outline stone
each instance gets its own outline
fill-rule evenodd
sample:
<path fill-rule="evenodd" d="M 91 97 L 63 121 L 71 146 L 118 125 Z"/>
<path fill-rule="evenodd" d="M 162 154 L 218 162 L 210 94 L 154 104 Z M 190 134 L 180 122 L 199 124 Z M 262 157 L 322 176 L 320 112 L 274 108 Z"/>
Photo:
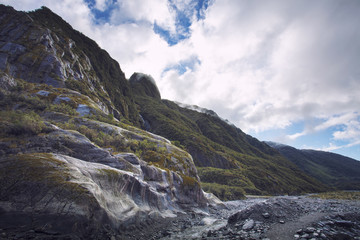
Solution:
<path fill-rule="evenodd" d="M 242 227 L 242 229 L 246 231 L 250 230 L 254 227 L 255 223 L 254 220 L 250 219 L 248 219 L 248 221 L 247 219 Z"/>
<path fill-rule="evenodd" d="M 306 234 L 307 233 L 310 234 L 310 233 L 314 233 L 316 229 L 312 227 L 308 227 L 304 230 Z"/>
<path fill-rule="evenodd" d="M 49 91 L 41 90 L 39 91 L 35 94 L 42 96 L 47 96 L 51 93 Z"/>
<path fill-rule="evenodd" d="M 341 227 L 350 228 L 355 225 L 354 224 L 354 223 L 350 221 L 342 220 L 338 220 L 334 222 L 335 224 L 336 225 Z"/>
<path fill-rule="evenodd" d="M 270 214 L 266 212 L 267 213 L 263 213 L 262 216 L 266 219 L 270 218 Z"/>
<path fill-rule="evenodd" d="M 284 224 L 286 222 L 284 220 L 280 220 L 279 222 L 280 224 Z"/>
<path fill-rule="evenodd" d="M 304 234 L 300 237 L 303 238 L 307 239 L 310 235 L 306 233 L 307 234 Z"/>
<path fill-rule="evenodd" d="M 300 239 L 300 235 L 296 234 L 295 233 L 294 238 L 298 239 L 299 237 Z"/>
<path fill-rule="evenodd" d="M 79 104 L 76 110 L 80 115 L 81 116 L 83 116 L 90 115 L 91 111 L 90 107 L 84 104 Z"/>
<path fill-rule="evenodd" d="M 63 102 L 70 102 L 71 100 L 70 98 L 66 96 L 60 96 L 62 95 L 58 96 L 57 96 L 53 102 L 55 104 L 59 104 Z"/>

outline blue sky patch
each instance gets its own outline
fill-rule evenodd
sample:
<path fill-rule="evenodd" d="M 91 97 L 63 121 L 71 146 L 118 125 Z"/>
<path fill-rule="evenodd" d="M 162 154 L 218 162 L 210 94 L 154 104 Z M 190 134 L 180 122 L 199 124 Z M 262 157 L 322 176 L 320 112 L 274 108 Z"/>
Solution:
<path fill-rule="evenodd" d="M 201 61 L 196 57 L 198 56 L 194 56 L 175 64 L 170 66 L 166 68 L 165 69 L 162 74 L 166 73 L 168 71 L 172 70 L 176 70 L 180 76 L 181 75 L 183 74 L 189 69 L 192 71 L 194 71 L 195 67 L 197 64 L 201 64 Z"/>
<path fill-rule="evenodd" d="M 191 33 L 190 29 L 194 15 L 195 15 L 197 21 L 205 18 L 205 11 L 211 4 L 212 0 L 193 0 L 188 4 L 188 8 L 181 10 L 177 7 L 173 0 L 168 0 L 169 8 L 176 13 L 176 23 L 175 21 L 176 32 L 175 34 L 159 26 L 155 21 L 153 29 L 155 33 L 160 35 L 170 46 L 176 45 L 179 42 L 190 37 Z"/>
<path fill-rule="evenodd" d="M 106 9 L 103 11 L 100 10 L 95 7 L 96 5 L 96 4 L 95 0 L 84 0 L 87 4 L 89 8 L 94 16 L 94 20 L 96 24 L 102 24 L 110 21 L 111 14 L 112 12 L 116 7 L 117 0 L 113 0 L 109 1 L 108 2 L 106 5 Z"/>

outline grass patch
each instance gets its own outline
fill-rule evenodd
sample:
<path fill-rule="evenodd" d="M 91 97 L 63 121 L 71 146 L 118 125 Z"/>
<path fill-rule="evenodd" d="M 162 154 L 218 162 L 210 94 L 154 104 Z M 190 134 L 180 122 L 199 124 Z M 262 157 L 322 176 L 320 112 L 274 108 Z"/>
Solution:
<path fill-rule="evenodd" d="M 216 196 L 223 201 L 237 200 L 241 199 L 245 199 L 245 191 L 240 187 L 224 185 L 219 184 L 215 183 L 201 183 L 201 185 L 204 191 L 213 193 Z"/>
<path fill-rule="evenodd" d="M 328 192 L 312 195 L 310 196 L 314 198 L 329 199 L 333 199 L 350 200 L 360 200 L 360 192 L 358 191 L 355 192 L 351 191 L 336 191 L 334 192 Z"/>
<path fill-rule="evenodd" d="M 0 127 L 1 131 L 0 135 L 3 137 L 11 136 L 30 135 L 36 135 L 43 132 L 48 132 L 51 130 L 45 124 L 42 120 L 40 116 L 33 111 L 25 113 L 18 111 L 0 111 Z"/>

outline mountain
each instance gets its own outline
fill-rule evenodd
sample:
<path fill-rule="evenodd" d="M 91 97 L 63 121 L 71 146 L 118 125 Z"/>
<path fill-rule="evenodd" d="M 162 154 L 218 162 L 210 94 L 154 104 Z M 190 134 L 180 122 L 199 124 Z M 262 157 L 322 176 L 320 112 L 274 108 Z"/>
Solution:
<path fill-rule="evenodd" d="M 308 175 L 331 187 L 344 190 L 360 190 L 360 161 L 337 154 L 328 152 L 311 150 L 300 150 L 287 145 L 270 142 L 266 142 L 266 143 L 279 151 L 284 156 L 295 164 Z"/>
<path fill-rule="evenodd" d="M 166 217 L 173 217 L 191 208 L 205 207 L 212 203 L 211 195 L 205 195 L 201 188 L 197 171 L 190 154 L 174 145 L 169 140 L 136 127 L 140 125 L 140 118 L 129 81 L 125 77 L 117 62 L 113 59 L 93 41 L 77 31 L 47 8 L 28 13 L 15 11 L 13 8 L 0 5 L 0 198 L 0 225 L 2 229 L 17 229 L 17 231 L 40 235 L 46 239 L 52 236 L 57 239 L 107 239 L 118 234 L 150 227 L 152 222 L 159 221 Z"/>
<path fill-rule="evenodd" d="M 236 199 L 245 194 L 290 194 L 323 191 L 326 187 L 312 178 L 303 173 L 297 166 L 282 156 L 274 149 L 243 132 L 239 129 L 220 118 L 215 112 L 194 106 L 186 106 L 167 100 L 161 99 L 156 86 L 150 86 L 155 83 L 149 76 L 147 81 L 146 76 L 134 73 L 129 80 L 135 95 L 135 99 L 143 121 L 143 128 L 172 140 L 174 144 L 188 151 L 192 156 L 197 167 L 203 187 L 206 191 L 210 191 L 222 199 Z M 146 84 L 140 84 L 137 79 L 141 79 Z"/>
<path fill-rule="evenodd" d="M 131 238 L 129 232 L 139 231 L 143 233 L 156 222 L 186 212 L 203 210 L 220 202 L 214 195 L 204 193 L 203 189 L 212 193 L 224 200 L 243 198 L 245 194 L 295 194 L 324 191 L 327 187 L 307 174 L 272 147 L 246 134 L 236 127 L 221 118 L 214 111 L 194 106 L 189 106 L 163 99 L 152 76 L 136 72 L 128 80 L 115 60 L 92 40 L 74 29 L 58 16 L 45 7 L 33 12 L 20 12 L 0 4 L 0 201 L 0 225 L 2 229 L 19 229 L 24 232 L 55 236 L 61 239 L 103 239 L 120 234 L 119 239 Z"/>

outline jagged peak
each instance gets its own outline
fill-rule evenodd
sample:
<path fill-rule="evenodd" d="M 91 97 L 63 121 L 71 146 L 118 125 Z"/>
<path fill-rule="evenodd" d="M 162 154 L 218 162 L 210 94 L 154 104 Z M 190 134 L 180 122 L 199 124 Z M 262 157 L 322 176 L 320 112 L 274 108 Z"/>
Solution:
<path fill-rule="evenodd" d="M 153 77 L 150 75 L 142 73 L 135 72 L 130 78 L 129 81 L 133 89 L 135 94 L 142 95 L 146 95 L 157 99 L 161 99 L 160 91 L 159 90 Z"/>

